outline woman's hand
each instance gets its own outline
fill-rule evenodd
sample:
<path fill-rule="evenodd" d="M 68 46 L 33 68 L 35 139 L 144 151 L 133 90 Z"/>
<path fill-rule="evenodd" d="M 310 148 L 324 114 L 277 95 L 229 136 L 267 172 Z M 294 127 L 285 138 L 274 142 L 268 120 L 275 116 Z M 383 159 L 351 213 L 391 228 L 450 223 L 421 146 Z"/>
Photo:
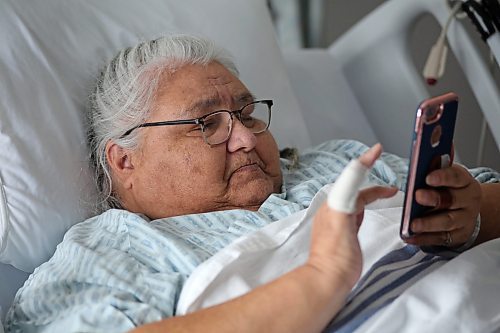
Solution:
<path fill-rule="evenodd" d="M 427 176 L 426 183 L 433 188 L 417 190 L 415 194 L 416 201 L 421 205 L 434 207 L 436 212 L 427 216 L 414 219 L 411 223 L 411 230 L 416 234 L 404 241 L 408 243 L 421 246 L 442 246 L 455 247 L 464 244 L 472 234 L 475 226 L 476 220 L 480 210 L 482 192 L 480 184 L 472 177 L 466 169 L 458 165 L 452 165 L 451 167 L 435 170 Z"/>
<path fill-rule="evenodd" d="M 311 265 L 322 273 L 328 279 L 338 279 L 340 275 L 347 284 L 347 288 L 351 288 L 356 283 L 360 276 L 362 268 L 362 258 L 360 246 L 358 241 L 357 234 L 363 218 L 364 206 L 378 199 L 391 197 L 397 192 L 396 188 L 376 186 L 359 191 L 356 203 L 356 209 L 354 213 L 343 213 L 329 208 L 326 203 L 321 206 L 314 219 L 310 256 L 307 264 Z M 359 160 L 365 167 L 371 168 L 382 152 L 381 144 L 377 144 L 361 156 Z"/>

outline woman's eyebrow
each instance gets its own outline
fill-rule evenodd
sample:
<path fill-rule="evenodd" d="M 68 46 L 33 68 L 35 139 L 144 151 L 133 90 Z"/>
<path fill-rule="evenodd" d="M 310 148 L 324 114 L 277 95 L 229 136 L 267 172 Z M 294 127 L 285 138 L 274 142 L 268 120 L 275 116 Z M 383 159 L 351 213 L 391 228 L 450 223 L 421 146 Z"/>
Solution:
<path fill-rule="evenodd" d="M 236 100 L 236 101 L 241 102 L 248 102 L 248 103 L 252 102 L 256 99 L 254 95 L 251 93 L 247 91 L 239 95 L 239 96 Z"/>
<path fill-rule="evenodd" d="M 211 107 L 222 104 L 221 103 L 221 101 L 219 97 L 215 97 L 204 98 L 197 101 L 185 108 L 182 112 L 182 114 L 186 116 L 190 116 L 197 111 L 204 110 Z"/>
<path fill-rule="evenodd" d="M 221 99 L 217 96 L 212 97 L 204 98 L 197 101 L 185 108 L 182 112 L 183 115 L 190 116 L 198 111 L 207 109 L 221 104 L 222 103 Z M 248 92 L 244 92 L 237 96 L 234 100 L 235 102 L 240 103 L 248 102 L 249 103 L 254 101 L 255 97 L 252 93 Z"/>

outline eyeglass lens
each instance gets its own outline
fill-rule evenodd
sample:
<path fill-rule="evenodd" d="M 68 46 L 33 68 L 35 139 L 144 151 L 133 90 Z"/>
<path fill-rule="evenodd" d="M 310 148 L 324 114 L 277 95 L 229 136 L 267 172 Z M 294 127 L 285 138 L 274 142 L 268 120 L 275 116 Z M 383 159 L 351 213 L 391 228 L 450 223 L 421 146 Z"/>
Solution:
<path fill-rule="evenodd" d="M 213 145 L 220 144 L 228 139 L 232 128 L 232 121 L 230 113 L 222 111 L 211 115 L 204 119 L 203 133 L 206 143 Z M 269 126 L 270 112 L 268 105 L 264 103 L 256 103 L 248 105 L 242 109 L 241 115 L 238 120 L 253 133 L 257 134 L 266 130 Z"/>

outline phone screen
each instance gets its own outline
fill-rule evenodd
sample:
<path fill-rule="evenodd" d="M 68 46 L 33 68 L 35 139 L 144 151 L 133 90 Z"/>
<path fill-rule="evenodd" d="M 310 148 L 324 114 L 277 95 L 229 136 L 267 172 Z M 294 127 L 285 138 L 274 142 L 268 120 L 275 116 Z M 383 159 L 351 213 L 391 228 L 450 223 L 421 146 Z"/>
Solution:
<path fill-rule="evenodd" d="M 408 174 L 400 233 L 401 237 L 405 238 L 409 237 L 413 234 L 411 230 L 411 222 L 414 218 L 422 216 L 430 212 L 433 208 L 418 204 L 415 200 L 415 192 L 419 189 L 428 187 L 425 181 L 426 176 L 431 172 L 439 168 L 450 166 L 453 161 L 453 138 L 457 112 L 458 108 L 458 98 L 456 94 L 452 93 L 448 93 L 422 102 L 417 110 L 411 148 L 409 169 Z"/>

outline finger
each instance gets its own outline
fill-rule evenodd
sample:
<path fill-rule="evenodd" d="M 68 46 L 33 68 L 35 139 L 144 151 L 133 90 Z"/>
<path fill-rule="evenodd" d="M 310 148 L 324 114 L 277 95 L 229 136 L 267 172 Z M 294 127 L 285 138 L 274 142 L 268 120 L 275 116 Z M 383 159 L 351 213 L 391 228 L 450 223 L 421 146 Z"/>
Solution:
<path fill-rule="evenodd" d="M 380 156 L 383 150 L 381 143 L 377 143 L 359 157 L 359 161 L 367 168 L 371 168 L 375 162 Z"/>
<path fill-rule="evenodd" d="M 462 188 L 468 186 L 474 179 L 466 169 L 461 166 L 455 164 L 450 167 L 435 170 L 429 174 L 426 178 L 426 183 L 431 186 L 435 187 L 442 186 L 457 188 Z"/>
<path fill-rule="evenodd" d="M 456 198 L 456 193 L 452 192 L 448 188 L 444 188 L 439 190 L 425 189 L 420 189 L 415 192 L 415 199 L 417 203 L 424 206 L 433 207 L 437 209 L 452 209 L 463 208 L 458 206 Z"/>
<path fill-rule="evenodd" d="M 369 171 L 367 167 L 358 160 L 354 159 L 348 163 L 331 188 L 328 195 L 327 202 L 329 207 L 337 211 L 350 214 L 356 212 L 356 204 L 359 190 Z"/>
<path fill-rule="evenodd" d="M 398 192 L 398 188 L 394 187 L 378 186 L 367 188 L 361 191 L 360 191 L 357 202 L 356 207 L 358 212 L 363 210 L 365 206 L 379 199 L 388 198 L 393 196 Z"/>
<path fill-rule="evenodd" d="M 472 201 L 476 200 L 475 196 L 468 187 L 464 188 L 455 189 L 446 188 L 437 190 L 435 189 L 420 189 L 415 192 L 415 199 L 418 204 L 425 206 L 434 207 L 438 209 L 453 209 L 451 210 L 460 209 L 469 206 Z"/>
<path fill-rule="evenodd" d="M 465 219 L 459 217 L 463 216 L 464 212 L 463 210 L 449 210 L 443 212 L 412 220 L 411 224 L 411 228 L 412 232 L 417 233 L 428 233 L 448 231 L 452 231 L 464 228 L 464 224 L 460 222 Z"/>
<path fill-rule="evenodd" d="M 405 239 L 405 242 L 409 244 L 421 246 L 441 246 L 452 247 L 459 244 L 464 243 L 457 239 L 458 233 L 456 232 L 435 232 L 433 233 L 427 233 L 415 235 L 409 238 Z"/>
<path fill-rule="evenodd" d="M 364 210 L 365 209 L 361 210 L 361 212 L 356 215 L 356 226 L 358 230 L 359 230 L 359 229 L 362 224 L 362 222 L 364 218 Z"/>
<path fill-rule="evenodd" d="M 355 159 L 348 163 L 332 187 L 328 195 L 327 202 L 329 207 L 340 212 L 351 214 L 356 212 L 357 204 L 358 192 L 370 169 L 382 152 L 382 147 L 380 144 L 376 144 L 362 155 L 359 159 Z"/>

